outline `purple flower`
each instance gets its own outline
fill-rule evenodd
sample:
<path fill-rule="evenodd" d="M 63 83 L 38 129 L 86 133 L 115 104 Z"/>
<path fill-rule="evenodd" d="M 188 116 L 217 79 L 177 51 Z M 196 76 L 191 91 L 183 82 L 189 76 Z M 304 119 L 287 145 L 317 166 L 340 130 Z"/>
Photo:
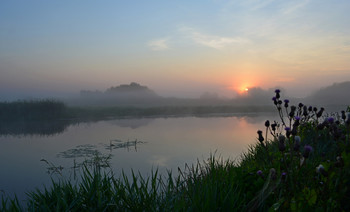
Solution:
<path fill-rule="evenodd" d="M 328 117 L 327 120 L 330 124 L 333 124 L 334 122 L 334 118 L 332 117 Z"/>
<path fill-rule="evenodd" d="M 264 176 L 262 171 L 260 170 L 258 170 L 257 173 L 257 175 L 263 178 Z"/>
<path fill-rule="evenodd" d="M 284 105 L 287 109 L 288 105 L 289 101 L 290 100 L 286 99 L 284 101 L 285 104 Z"/>
<path fill-rule="evenodd" d="M 285 127 L 286 132 L 286 136 L 289 138 L 291 134 L 291 128 L 289 127 Z"/>
<path fill-rule="evenodd" d="M 310 145 L 305 145 L 304 148 L 304 155 L 303 153 L 304 158 L 308 158 L 310 153 L 314 150 L 313 149 Z"/>
<path fill-rule="evenodd" d="M 275 90 L 276 95 L 276 99 L 279 99 L 280 97 L 280 90 L 278 89 Z"/>
<path fill-rule="evenodd" d="M 286 172 L 282 172 L 281 177 L 282 180 L 284 181 L 286 179 L 287 173 Z"/>
<path fill-rule="evenodd" d="M 274 97 L 272 99 L 275 105 L 277 105 L 278 104 L 277 99 L 278 98 Z"/>
<path fill-rule="evenodd" d="M 293 124 L 293 130 L 296 126 L 297 128 L 300 124 L 300 118 L 301 117 L 297 116 L 296 115 L 295 120 Z"/>

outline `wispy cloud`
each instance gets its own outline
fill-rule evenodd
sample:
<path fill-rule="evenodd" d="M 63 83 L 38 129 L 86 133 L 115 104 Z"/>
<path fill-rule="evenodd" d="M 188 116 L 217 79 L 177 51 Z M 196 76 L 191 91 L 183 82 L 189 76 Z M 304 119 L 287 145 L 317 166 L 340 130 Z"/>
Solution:
<path fill-rule="evenodd" d="M 169 40 L 168 38 L 164 38 L 164 39 L 153 40 L 148 42 L 147 44 L 152 50 L 157 51 L 163 51 L 169 49 L 168 40 Z"/>
<path fill-rule="evenodd" d="M 188 27 L 181 27 L 179 30 L 194 41 L 194 42 L 203 46 L 205 46 L 217 49 L 221 49 L 234 44 L 241 44 L 249 42 L 249 40 L 247 39 L 242 38 L 238 37 L 225 37 L 209 35 L 204 34 L 199 32 L 192 28 Z"/>
<path fill-rule="evenodd" d="M 288 6 L 282 10 L 282 13 L 285 14 L 289 14 L 294 12 L 297 11 L 297 10 L 302 8 L 308 4 L 310 0 L 303 0 L 301 1 L 297 1 L 297 2 L 293 4 Z"/>

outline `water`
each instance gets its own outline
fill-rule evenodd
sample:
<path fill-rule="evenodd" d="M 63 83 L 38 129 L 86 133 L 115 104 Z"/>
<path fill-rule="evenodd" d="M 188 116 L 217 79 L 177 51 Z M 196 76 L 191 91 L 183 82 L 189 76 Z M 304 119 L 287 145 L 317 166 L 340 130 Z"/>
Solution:
<path fill-rule="evenodd" d="M 64 124 L 64 128 L 55 126 L 56 131 L 51 129 L 37 131 L 38 127 L 30 127 L 29 131 L 1 131 L 0 142 L 0 193 L 12 196 L 16 193 L 20 200 L 25 198 L 25 192 L 31 191 L 35 188 L 41 188 L 45 185 L 50 185 L 51 177 L 57 177 L 57 173 L 48 174 L 48 166 L 42 158 L 56 166 L 60 166 L 64 168 L 62 172 L 66 178 L 72 177 L 74 162 L 80 162 L 90 157 L 95 152 L 104 155 L 111 155 L 111 166 L 114 173 L 120 174 L 122 170 L 127 173 L 132 169 L 146 176 L 150 174 L 150 170 L 158 168 L 163 175 L 168 169 L 176 173 L 178 167 L 183 168 L 186 164 L 192 164 L 206 159 L 213 153 L 226 159 L 235 159 L 252 144 L 256 143 L 256 131 L 264 128 L 264 123 L 267 119 L 276 120 L 273 116 L 266 114 L 251 114 L 228 117 L 187 117 L 165 118 L 126 119 L 102 121 L 70 125 Z"/>

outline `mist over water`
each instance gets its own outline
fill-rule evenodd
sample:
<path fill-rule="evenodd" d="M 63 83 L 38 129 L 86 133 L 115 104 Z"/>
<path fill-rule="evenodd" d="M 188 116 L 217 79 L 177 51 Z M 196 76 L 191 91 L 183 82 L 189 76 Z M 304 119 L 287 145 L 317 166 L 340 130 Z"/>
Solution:
<path fill-rule="evenodd" d="M 72 177 L 73 173 L 72 169 L 74 161 L 78 163 L 93 156 L 96 152 L 102 155 L 112 154 L 111 165 L 115 174 L 119 175 L 123 169 L 129 176 L 131 169 L 146 176 L 154 169 L 158 168 L 162 174 L 166 174 L 166 170 L 172 170 L 176 175 L 177 168 L 182 167 L 186 164 L 192 164 L 208 158 L 211 153 L 224 158 L 235 159 L 252 144 L 256 143 L 256 130 L 262 127 L 265 120 L 275 118 L 265 114 L 252 114 L 248 115 L 225 117 L 201 117 L 155 118 L 112 120 L 77 124 L 66 127 L 64 131 L 57 132 L 50 135 L 36 134 L 0 135 L 1 157 L 0 166 L 7 170 L 0 177 L 0 188 L 9 194 L 17 193 L 20 198 L 24 198 L 24 192 L 50 183 L 50 177 L 60 177 L 57 173 L 51 175 L 47 173 L 48 165 L 40 160 L 44 159 L 56 165 L 64 167 L 63 172 L 66 178 Z"/>

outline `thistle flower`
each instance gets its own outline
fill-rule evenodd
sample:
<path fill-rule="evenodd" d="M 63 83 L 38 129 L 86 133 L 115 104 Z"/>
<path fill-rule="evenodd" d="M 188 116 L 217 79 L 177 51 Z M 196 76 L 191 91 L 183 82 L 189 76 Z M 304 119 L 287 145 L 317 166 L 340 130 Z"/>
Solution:
<path fill-rule="evenodd" d="M 304 158 L 308 158 L 310 154 L 313 150 L 313 149 L 310 145 L 306 145 L 305 147 L 304 145 L 304 152 L 303 156 Z"/>
<path fill-rule="evenodd" d="M 286 133 L 287 138 L 289 138 L 291 134 L 291 128 L 289 127 L 285 127 Z"/>
<path fill-rule="evenodd" d="M 295 116 L 295 120 L 293 126 L 298 127 L 300 124 L 300 117 L 299 116 Z"/>
<path fill-rule="evenodd" d="M 334 118 L 332 117 L 328 117 L 327 120 L 330 124 L 333 124 L 334 122 Z"/>
<path fill-rule="evenodd" d="M 285 181 L 287 174 L 286 172 L 282 172 L 281 176 L 281 180 L 284 181 Z"/>
<path fill-rule="evenodd" d="M 278 98 L 274 97 L 273 96 L 272 101 L 274 101 L 274 104 L 277 105 L 278 104 L 277 99 Z"/>
<path fill-rule="evenodd" d="M 299 105 L 299 108 L 301 108 L 305 105 L 303 103 L 299 103 L 298 107 Z"/>
<path fill-rule="evenodd" d="M 265 123 L 265 126 L 268 127 L 270 126 L 270 123 L 268 119 Z"/>
<path fill-rule="evenodd" d="M 290 100 L 286 99 L 284 101 L 285 104 L 284 105 L 287 109 L 288 105 L 289 101 Z"/>
<path fill-rule="evenodd" d="M 259 170 L 255 173 L 257 173 L 257 175 L 263 178 L 264 176 L 262 170 Z"/>
<path fill-rule="evenodd" d="M 280 97 L 280 90 L 278 89 L 275 90 L 276 96 L 276 98 L 279 99 Z"/>

